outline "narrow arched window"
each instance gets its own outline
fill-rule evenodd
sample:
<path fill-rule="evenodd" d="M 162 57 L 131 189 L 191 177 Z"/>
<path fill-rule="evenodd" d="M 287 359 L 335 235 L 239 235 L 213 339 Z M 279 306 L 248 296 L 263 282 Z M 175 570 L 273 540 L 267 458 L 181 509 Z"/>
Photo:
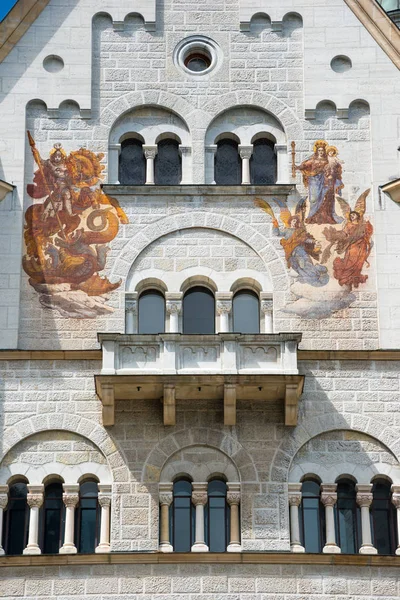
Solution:
<path fill-rule="evenodd" d="M 274 142 L 266 138 L 257 139 L 253 144 L 253 152 L 250 161 L 250 179 L 252 184 L 257 185 L 268 185 L 275 184 L 277 179 L 277 159 L 274 148 Z"/>
<path fill-rule="evenodd" d="M 225 482 L 221 480 L 216 479 L 208 482 L 208 502 L 205 513 L 206 529 L 207 535 L 206 542 L 211 552 L 225 552 L 229 541 L 229 507 L 227 503 L 227 487 Z"/>
<path fill-rule="evenodd" d="M 182 178 L 182 169 L 181 158 L 179 150 L 179 142 L 173 139 L 163 139 L 158 144 L 158 149 L 154 164 L 155 174 L 155 185 L 180 185 Z"/>
<path fill-rule="evenodd" d="M 360 510 L 356 502 L 356 493 L 355 484 L 352 480 L 346 479 L 338 480 L 337 487 L 336 518 L 337 538 L 337 542 L 340 547 L 343 554 L 354 554 L 358 553 L 361 546 L 360 533 L 361 529 L 360 518 Z"/>
<path fill-rule="evenodd" d="M 143 292 L 139 297 L 138 310 L 138 334 L 157 334 L 165 331 L 165 300 L 163 294 L 157 290 L 151 289 Z"/>
<path fill-rule="evenodd" d="M 230 139 L 223 139 L 217 142 L 217 150 L 215 155 L 214 172 L 215 183 L 218 185 L 240 185 L 242 181 L 241 164 L 241 159 L 239 153 L 237 141 Z"/>
<path fill-rule="evenodd" d="M 193 543 L 194 535 L 194 513 L 191 500 L 192 492 L 192 485 L 190 481 L 186 479 L 179 479 L 174 483 L 173 488 L 172 520 L 172 538 L 174 551 L 179 552 L 190 552 Z"/>
<path fill-rule="evenodd" d="M 45 487 L 44 500 L 41 512 L 42 524 L 42 540 L 41 547 L 44 554 L 53 554 L 58 553 L 61 546 L 64 532 L 65 520 L 65 509 L 63 501 L 63 491 L 62 484 L 57 482 L 50 484 Z"/>
<path fill-rule="evenodd" d="M 188 334 L 211 334 L 215 333 L 215 302 L 213 293 L 205 287 L 198 286 L 190 289 L 186 292 L 183 301 L 183 333 Z"/>
<path fill-rule="evenodd" d="M 373 500 L 371 508 L 371 514 L 373 530 L 373 543 L 379 554 L 394 554 L 396 546 L 397 533 L 396 518 L 396 510 L 391 501 L 391 485 L 387 480 L 381 479 L 374 480 L 372 491 L 373 495 Z"/>
<path fill-rule="evenodd" d="M 300 507 L 299 514 L 301 538 L 302 544 L 305 548 L 306 552 L 315 553 L 321 553 L 324 545 L 324 533 L 325 529 L 324 522 L 324 511 L 320 499 L 320 485 L 316 480 L 305 480 L 302 484 L 302 501 Z"/>
<path fill-rule="evenodd" d="M 131 138 L 123 141 L 121 145 L 121 151 L 119 159 L 119 183 L 125 185 L 144 185 L 146 181 L 146 161 L 143 150 L 143 142 L 138 139 Z"/>
<path fill-rule="evenodd" d="M 83 553 L 94 553 L 95 549 L 98 544 L 99 530 L 100 522 L 99 517 L 98 494 L 98 484 L 94 481 L 85 481 L 80 485 L 79 492 L 79 504 L 77 508 L 76 522 L 77 524 L 77 544 L 78 552 Z"/>
<path fill-rule="evenodd" d="M 22 554 L 27 544 L 27 539 L 29 516 L 29 511 L 27 503 L 27 495 L 28 491 L 26 483 L 22 482 L 17 482 L 10 486 L 9 491 L 9 496 L 7 509 L 4 513 L 3 547 L 7 555 L 17 555 Z"/>
<path fill-rule="evenodd" d="M 259 299 L 256 293 L 249 290 L 241 290 L 234 295 L 233 302 L 233 331 L 240 333 L 256 334 L 260 333 L 260 318 Z"/>

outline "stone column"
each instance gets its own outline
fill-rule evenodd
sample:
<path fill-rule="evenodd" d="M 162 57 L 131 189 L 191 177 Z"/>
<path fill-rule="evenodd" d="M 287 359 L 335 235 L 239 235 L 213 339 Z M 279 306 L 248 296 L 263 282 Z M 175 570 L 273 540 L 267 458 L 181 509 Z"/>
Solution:
<path fill-rule="evenodd" d="M 165 553 L 174 551 L 170 541 L 169 508 L 173 500 L 173 495 L 172 491 L 173 487 L 173 483 L 160 483 L 159 486 L 160 518 L 160 538 L 159 551 Z"/>
<path fill-rule="evenodd" d="M 119 158 L 121 150 L 121 144 L 110 144 L 108 151 L 108 184 L 119 184 Z"/>
<path fill-rule="evenodd" d="M 362 543 L 358 553 L 363 554 L 377 554 L 377 550 L 372 543 L 370 515 L 370 507 L 372 503 L 373 497 L 371 492 L 372 488 L 372 484 L 357 484 L 356 487 L 357 494 L 356 499 L 357 503 L 361 508 L 361 529 Z"/>
<path fill-rule="evenodd" d="M 217 145 L 210 145 L 205 148 L 206 154 L 205 161 L 206 159 L 205 170 L 205 174 L 206 184 L 215 184 L 215 157 L 217 150 Z"/>
<path fill-rule="evenodd" d="M 240 156 L 242 160 L 242 185 L 250 185 L 251 181 L 250 176 L 250 159 L 252 155 L 253 151 L 253 145 L 239 145 L 238 147 Z"/>
<path fill-rule="evenodd" d="M 132 293 L 127 293 L 125 296 L 125 332 L 128 334 L 136 334 L 138 330 L 137 316 L 138 306 L 138 295 L 137 291 Z"/>
<path fill-rule="evenodd" d="M 207 552 L 209 549 L 205 542 L 204 510 L 206 504 L 208 499 L 207 494 L 207 483 L 192 483 L 192 501 L 195 506 L 196 513 L 195 526 L 195 542 L 190 550 L 193 552 Z"/>
<path fill-rule="evenodd" d="M 268 334 L 269 333 L 273 333 L 273 302 L 272 298 L 268 295 L 262 293 L 260 294 L 261 304 L 261 311 L 264 315 L 264 333 Z"/>
<path fill-rule="evenodd" d="M 158 151 L 157 145 L 143 145 L 143 150 L 146 160 L 146 185 L 154 185 L 154 161 Z"/>
<path fill-rule="evenodd" d="M 396 551 L 395 550 L 396 555 L 400 555 L 400 485 L 393 485 L 391 486 L 392 496 L 392 502 L 396 508 L 397 520 L 398 543 L 398 545 Z"/>
<path fill-rule="evenodd" d="M 166 311 L 169 316 L 169 333 L 179 333 L 179 316 L 182 311 L 182 304 L 183 292 L 165 292 L 166 304 Z"/>
<path fill-rule="evenodd" d="M 304 553 L 305 549 L 302 545 L 300 539 L 299 509 L 302 500 L 302 496 L 301 492 L 302 484 L 289 483 L 288 489 L 289 493 L 288 493 L 290 512 L 290 524 L 291 552 L 296 553 Z"/>
<path fill-rule="evenodd" d="M 63 487 L 64 491 L 63 495 L 63 499 L 66 509 L 64 542 L 58 553 L 62 554 L 75 554 L 78 552 L 74 542 L 75 524 L 75 509 L 79 501 L 79 485 L 75 484 L 71 485 L 64 484 Z"/>
<path fill-rule="evenodd" d="M 6 553 L 5 552 L 1 544 L 2 540 L 3 530 L 3 520 L 4 510 L 6 509 L 8 502 L 8 485 L 1 485 L 0 488 L 0 555 L 4 555 Z"/>
<path fill-rule="evenodd" d="M 218 333 L 225 333 L 230 331 L 229 320 L 229 315 L 232 310 L 232 299 L 233 295 L 232 292 L 216 292 L 215 296 L 216 300 L 216 311 L 219 316 L 219 324 Z"/>
<path fill-rule="evenodd" d="M 287 145 L 275 145 L 275 150 L 277 157 L 277 184 L 290 184 L 289 171 L 288 158 L 287 149 Z"/>
<path fill-rule="evenodd" d="M 191 162 L 191 155 L 192 151 L 191 147 L 187 146 L 179 145 L 179 149 L 182 159 L 182 175 L 181 184 L 188 184 L 192 183 Z"/>
<path fill-rule="evenodd" d="M 227 552 L 241 552 L 240 531 L 240 524 L 239 507 L 241 498 L 240 489 L 240 483 L 227 483 L 228 492 L 227 493 L 227 501 L 230 506 L 230 540 L 227 548 Z"/>
<path fill-rule="evenodd" d="M 44 489 L 44 485 L 28 485 L 27 503 L 30 508 L 29 519 L 29 534 L 27 547 L 23 551 L 23 555 L 37 555 L 42 553 L 38 543 L 39 511 L 40 507 L 42 506 L 44 497 L 43 495 Z"/>
<path fill-rule="evenodd" d="M 321 501 L 325 508 L 326 534 L 326 543 L 323 549 L 323 553 L 341 553 L 341 550 L 336 542 L 336 537 L 334 515 L 334 506 L 337 500 L 337 492 L 336 494 L 337 484 L 322 484 L 321 487 L 322 492 L 321 495 Z"/>
<path fill-rule="evenodd" d="M 98 484 L 99 492 L 98 497 L 98 501 L 101 508 L 100 537 L 100 542 L 94 551 L 97 553 L 108 553 L 111 551 L 110 538 L 110 517 L 111 495 L 111 485 L 106 485 Z"/>

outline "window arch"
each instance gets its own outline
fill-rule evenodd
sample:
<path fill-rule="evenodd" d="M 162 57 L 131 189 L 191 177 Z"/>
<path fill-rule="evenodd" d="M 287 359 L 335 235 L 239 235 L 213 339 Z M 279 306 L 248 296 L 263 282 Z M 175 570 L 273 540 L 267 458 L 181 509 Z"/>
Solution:
<path fill-rule="evenodd" d="M 120 183 L 124 185 L 144 185 L 146 182 L 146 161 L 143 150 L 143 140 L 136 138 L 127 138 L 121 144 L 121 150 L 119 158 L 119 173 L 118 178 Z"/>
<path fill-rule="evenodd" d="M 4 514 L 3 543 L 3 547 L 7 555 L 17 555 L 22 554 L 27 543 L 27 539 L 29 515 L 29 511 L 27 501 L 28 488 L 26 482 L 16 482 L 9 486 L 9 496 L 7 509 Z"/>
<path fill-rule="evenodd" d="M 255 292 L 245 289 L 237 292 L 233 298 L 233 331 L 239 333 L 257 334 L 260 333 L 260 309 L 258 296 Z"/>
<path fill-rule="evenodd" d="M 65 520 L 65 508 L 63 500 L 63 488 L 61 482 L 54 482 L 48 484 L 45 488 L 43 505 L 41 510 L 42 530 L 42 542 L 40 545 L 44 554 L 51 554 L 58 553 L 61 546 L 64 534 Z"/>
<path fill-rule="evenodd" d="M 347 554 L 354 554 L 358 553 L 361 546 L 361 542 L 359 532 L 361 531 L 360 520 L 360 510 L 356 502 L 356 489 L 354 481 L 344 478 L 337 482 L 336 522 L 337 534 L 336 539 L 342 553 Z"/>
<path fill-rule="evenodd" d="M 277 180 L 277 159 L 275 151 L 275 145 L 273 141 L 265 137 L 261 137 L 253 142 L 253 151 L 250 160 L 250 180 L 252 185 L 268 185 L 275 184 Z"/>
<path fill-rule="evenodd" d="M 155 175 L 155 185 L 180 185 L 182 178 L 182 164 L 178 141 L 171 138 L 166 138 L 158 142 L 158 148 L 154 163 Z"/>
<path fill-rule="evenodd" d="M 302 493 L 302 499 L 299 512 L 301 539 L 301 542 L 304 547 L 306 552 L 317 553 L 321 553 L 324 545 L 324 534 L 325 530 L 324 515 L 324 510 L 320 500 L 321 491 L 319 482 L 314 479 L 308 479 L 303 481 L 301 489 Z"/>
<path fill-rule="evenodd" d="M 157 334 L 165 331 L 165 299 L 163 294 L 159 291 L 155 289 L 148 289 L 141 293 L 138 304 L 138 334 Z"/>
<path fill-rule="evenodd" d="M 372 489 L 373 499 L 371 507 L 371 513 L 373 536 L 373 544 L 379 554 L 394 554 L 396 547 L 396 533 L 397 529 L 396 522 L 396 510 L 391 501 L 391 485 L 389 481 L 384 479 L 374 479 Z"/>
<path fill-rule="evenodd" d="M 183 300 L 183 334 L 215 334 L 215 302 L 213 293 L 207 288 L 200 286 L 196 286 L 189 289 L 185 294 Z"/>
<path fill-rule="evenodd" d="M 214 163 L 214 173 L 215 183 L 218 185 L 241 185 L 242 181 L 242 170 L 241 159 L 239 154 L 238 141 L 230 138 L 222 138 L 217 142 L 217 146 Z"/>
<path fill-rule="evenodd" d="M 190 552 L 194 538 L 194 511 L 192 507 L 192 484 L 189 479 L 181 478 L 174 482 L 173 488 L 172 518 L 170 521 L 172 528 L 172 540 L 174 551 L 179 552 Z"/>
<path fill-rule="evenodd" d="M 207 490 L 208 494 L 208 501 L 205 513 L 206 534 L 206 542 L 211 552 L 225 552 L 229 541 L 229 506 L 227 502 L 227 486 L 224 480 L 218 479 L 213 479 L 208 484 Z"/>
<path fill-rule="evenodd" d="M 76 523 L 76 527 L 77 549 L 79 553 L 94 553 L 98 543 L 100 523 L 99 515 L 98 494 L 98 486 L 96 481 L 90 480 L 86 480 L 80 484 L 79 493 L 79 503 L 77 508 Z"/>

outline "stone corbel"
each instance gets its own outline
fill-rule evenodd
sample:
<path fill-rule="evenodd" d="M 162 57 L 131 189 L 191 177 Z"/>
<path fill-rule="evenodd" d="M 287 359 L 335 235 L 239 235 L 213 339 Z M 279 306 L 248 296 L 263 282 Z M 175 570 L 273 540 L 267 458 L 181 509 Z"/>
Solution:
<path fill-rule="evenodd" d="M 299 383 L 286 383 L 285 398 L 285 426 L 296 426 L 298 418 L 298 402 L 302 391 L 301 387 L 299 390 Z"/>
<path fill-rule="evenodd" d="M 236 384 L 224 384 L 224 425 L 232 426 L 236 425 Z"/>
<path fill-rule="evenodd" d="M 104 384 L 101 386 L 102 390 L 101 400 L 102 402 L 102 410 L 103 426 L 113 426 L 115 423 L 115 403 L 114 384 Z"/>
<path fill-rule="evenodd" d="M 164 426 L 174 426 L 176 423 L 176 394 L 175 385 L 166 384 L 164 385 L 163 406 L 163 420 Z"/>

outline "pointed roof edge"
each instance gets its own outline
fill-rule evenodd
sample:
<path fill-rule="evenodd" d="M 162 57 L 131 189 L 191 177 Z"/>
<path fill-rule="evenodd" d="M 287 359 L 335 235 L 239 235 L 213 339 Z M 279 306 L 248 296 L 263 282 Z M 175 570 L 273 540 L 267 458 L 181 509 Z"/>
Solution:
<path fill-rule="evenodd" d="M 37 18 L 51 0 L 18 0 L 17 2 L 0 24 L 0 61 L 1 63 Z"/>
<path fill-rule="evenodd" d="M 399 70 L 400 68 L 400 30 L 378 3 L 376 0 L 343 0 L 365 27 L 373 38 L 392 61 Z"/>

